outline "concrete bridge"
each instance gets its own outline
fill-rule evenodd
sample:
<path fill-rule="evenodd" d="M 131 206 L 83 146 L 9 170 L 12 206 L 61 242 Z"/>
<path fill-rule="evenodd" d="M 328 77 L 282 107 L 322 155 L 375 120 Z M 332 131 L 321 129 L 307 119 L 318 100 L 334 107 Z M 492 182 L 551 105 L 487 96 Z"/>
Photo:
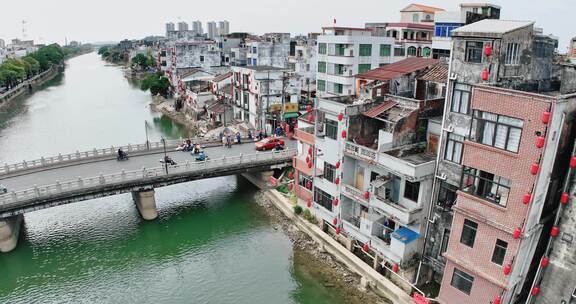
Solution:
<path fill-rule="evenodd" d="M 80 201 L 130 192 L 142 217 L 147 220 L 153 220 L 158 216 L 155 203 L 154 188 L 212 177 L 249 173 L 259 175 L 262 180 L 266 180 L 266 174 L 275 169 L 291 165 L 292 157 L 296 155 L 295 143 L 288 141 L 286 149 L 282 151 L 256 152 L 253 142 L 234 145 L 230 148 L 222 147 L 221 141 L 213 139 L 197 139 L 192 141 L 204 146 L 209 159 L 205 161 L 197 161 L 189 152 L 175 151 L 176 146 L 183 141 L 170 140 L 165 141 L 166 152 L 178 165 L 166 167 L 158 161 L 164 158 L 164 143 L 160 142 L 125 146 L 121 148 L 129 154 L 129 161 L 116 161 L 118 147 L 113 147 L 42 158 L 15 164 L 5 164 L 0 167 L 0 183 L 8 187 L 8 193 L 0 195 L 0 252 L 6 252 L 15 248 L 24 213 Z"/>

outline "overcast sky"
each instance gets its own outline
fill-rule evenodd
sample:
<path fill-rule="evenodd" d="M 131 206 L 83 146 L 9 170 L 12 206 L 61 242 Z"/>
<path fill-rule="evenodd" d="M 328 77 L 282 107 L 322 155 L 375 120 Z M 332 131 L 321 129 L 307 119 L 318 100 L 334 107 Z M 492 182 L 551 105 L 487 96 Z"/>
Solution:
<path fill-rule="evenodd" d="M 330 25 L 335 17 L 339 26 L 363 26 L 363 22 L 392 22 L 399 21 L 399 10 L 411 3 L 419 3 L 443 8 L 447 10 L 458 10 L 462 0 L 430 0 L 418 2 L 398 0 L 365 0 L 361 1 L 339 0 L 320 1 L 316 0 L 250 0 L 246 1 L 228 0 L 203 1 L 193 0 L 100 0 L 96 1 L 80 0 L 5 0 L 0 7 L 0 37 L 7 41 L 15 37 L 22 38 L 22 20 L 26 21 L 27 37 L 41 43 L 57 42 L 62 44 L 67 36 L 68 41 L 77 40 L 84 42 L 111 41 L 163 34 L 166 22 L 201 20 L 205 29 L 205 21 L 230 20 L 230 31 L 244 31 L 260 34 L 266 32 L 290 32 L 294 34 L 320 31 L 321 27 Z M 495 0 L 490 2 L 502 6 L 501 19 L 528 20 L 536 20 L 536 26 L 543 27 L 545 32 L 559 36 L 561 51 L 565 51 L 570 38 L 576 35 L 576 0 Z"/>

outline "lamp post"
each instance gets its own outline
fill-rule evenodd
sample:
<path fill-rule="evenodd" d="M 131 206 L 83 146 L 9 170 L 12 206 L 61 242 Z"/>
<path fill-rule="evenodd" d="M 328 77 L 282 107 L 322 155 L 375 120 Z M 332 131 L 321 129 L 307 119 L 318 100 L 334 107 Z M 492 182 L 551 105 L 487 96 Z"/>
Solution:
<path fill-rule="evenodd" d="M 164 162 L 166 174 L 168 174 L 168 168 L 166 148 L 165 138 L 162 135 L 161 140 L 163 145 L 164 157 Z"/>

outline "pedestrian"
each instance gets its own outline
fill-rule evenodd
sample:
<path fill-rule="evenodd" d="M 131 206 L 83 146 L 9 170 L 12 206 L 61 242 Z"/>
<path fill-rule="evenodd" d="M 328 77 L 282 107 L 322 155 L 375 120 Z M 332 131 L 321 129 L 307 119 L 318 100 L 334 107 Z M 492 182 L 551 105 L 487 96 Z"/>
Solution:
<path fill-rule="evenodd" d="M 253 140 L 253 136 L 251 130 L 248 130 L 248 138 L 249 140 Z"/>
<path fill-rule="evenodd" d="M 237 143 L 240 144 L 241 144 L 241 136 L 240 132 L 237 132 L 236 135 Z"/>
<path fill-rule="evenodd" d="M 221 139 L 222 141 L 223 147 L 226 147 L 227 141 L 227 140 L 226 136 L 222 135 Z"/>
<path fill-rule="evenodd" d="M 227 144 L 228 148 L 231 148 L 231 141 L 232 139 L 230 135 L 228 133 L 227 138 Z"/>

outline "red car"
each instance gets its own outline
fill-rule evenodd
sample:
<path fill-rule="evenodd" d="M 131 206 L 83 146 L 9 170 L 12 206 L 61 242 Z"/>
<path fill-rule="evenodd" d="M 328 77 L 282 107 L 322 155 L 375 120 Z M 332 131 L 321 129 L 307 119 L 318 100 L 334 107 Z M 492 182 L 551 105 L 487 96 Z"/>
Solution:
<path fill-rule="evenodd" d="M 283 139 L 282 138 L 274 137 L 270 137 L 263 139 L 255 143 L 256 149 L 256 150 L 261 151 L 271 150 L 275 148 L 277 144 L 283 149 L 285 144 Z"/>

